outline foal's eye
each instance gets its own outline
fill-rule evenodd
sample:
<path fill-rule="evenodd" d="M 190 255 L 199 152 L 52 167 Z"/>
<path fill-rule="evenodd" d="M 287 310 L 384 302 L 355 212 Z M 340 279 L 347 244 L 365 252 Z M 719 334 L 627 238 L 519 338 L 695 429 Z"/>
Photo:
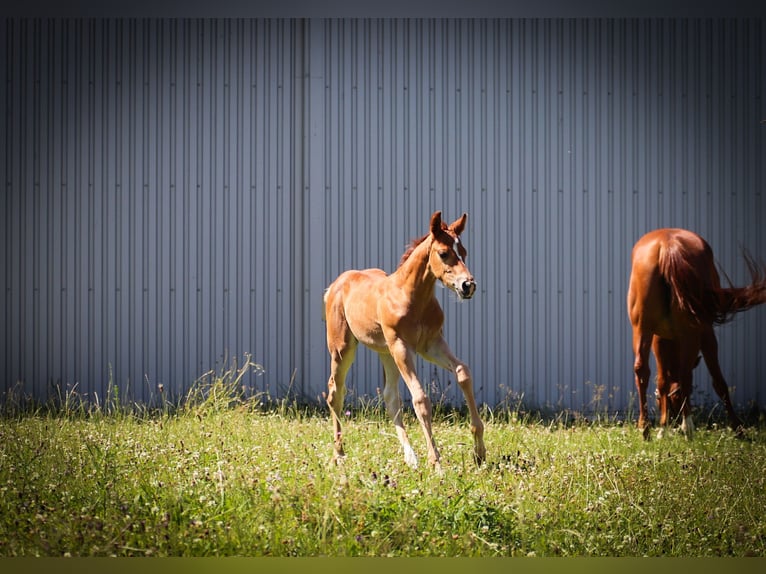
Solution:
<path fill-rule="evenodd" d="M 443 252 L 439 252 L 439 255 L 442 260 L 445 261 L 448 259 L 450 253 L 449 251 L 445 251 Z"/>

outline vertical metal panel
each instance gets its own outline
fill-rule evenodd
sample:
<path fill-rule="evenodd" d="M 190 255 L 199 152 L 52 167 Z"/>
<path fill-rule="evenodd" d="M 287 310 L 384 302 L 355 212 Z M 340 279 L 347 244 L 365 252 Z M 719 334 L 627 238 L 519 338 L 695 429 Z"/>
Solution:
<path fill-rule="evenodd" d="M 480 290 L 475 300 L 458 305 L 445 291 L 438 291 L 446 313 L 445 337 L 474 372 L 479 400 L 492 405 L 520 400 L 542 407 L 624 411 L 633 405 L 630 334 L 625 308 L 630 249 L 642 232 L 662 225 L 694 228 L 709 240 L 722 266 L 737 284 L 747 279 L 739 244 L 764 258 L 763 213 L 766 51 L 764 19 L 290 20 L 83 20 L 3 19 L 0 102 L 2 205 L 0 371 L 6 393 L 20 380 L 26 392 L 42 400 L 69 387 L 102 400 L 112 384 L 139 400 L 156 400 L 157 384 L 181 397 L 197 377 L 249 352 L 267 371 L 247 381 L 253 391 L 282 396 L 289 389 L 313 400 L 323 391 L 328 370 L 321 311 L 322 291 L 343 269 L 374 266 L 393 271 L 408 241 L 425 232 L 431 212 L 440 208 L 448 219 L 469 212 L 465 241 Z M 763 402 L 761 383 L 765 373 L 763 309 L 756 309 L 720 330 L 722 362 L 738 403 Z M 360 350 L 349 380 L 352 397 L 374 396 L 382 380 L 375 354 Z M 420 374 L 435 400 L 462 401 L 452 376 L 421 363 Z M 708 375 L 699 368 L 696 401 L 712 399 Z"/>
<path fill-rule="evenodd" d="M 443 209 L 447 218 L 469 211 L 469 263 L 480 281 L 480 297 L 459 307 L 445 297 L 447 336 L 456 352 L 472 366 L 481 399 L 491 404 L 522 398 L 539 406 L 625 410 L 633 405 L 632 360 L 625 302 L 631 245 L 646 230 L 667 225 L 692 227 L 707 236 L 737 283 L 746 280 L 736 245 L 740 241 L 757 253 L 765 249 L 758 219 L 763 158 L 762 83 L 764 61 L 763 20 L 585 20 L 312 21 L 313 45 L 325 51 L 323 70 L 325 109 L 312 125 L 316 148 L 325 154 L 326 272 L 315 293 L 345 268 L 376 265 L 392 271 L 405 240 L 424 232 L 431 210 Z M 738 363 L 726 369 L 742 404 L 757 397 L 764 366 L 756 345 L 760 310 L 754 310 L 733 326 L 721 328 L 723 364 Z M 361 350 L 350 379 L 356 393 L 373 395 L 381 377 L 374 356 Z M 365 59 L 369 78 L 382 68 L 383 110 L 361 97 L 368 85 L 354 81 L 355 63 Z M 710 398 L 709 376 L 699 369 L 697 400 Z M 379 116 L 365 136 L 356 140 L 353 126 L 365 123 L 367 115 Z M 387 166 L 381 186 L 375 184 L 376 162 Z M 420 365 L 423 381 L 435 379 L 430 365 Z M 358 180 L 371 181 L 366 194 L 359 195 Z M 452 384 L 448 397 L 461 401 Z M 354 39 L 369 36 L 367 45 Z"/>
<path fill-rule="evenodd" d="M 294 341 L 296 249 L 302 240 L 301 219 L 294 219 L 301 189 L 295 189 L 294 60 L 295 26 L 291 21 L 167 20 L 119 20 L 3 20 L 3 260 L 2 375 L 6 394 L 20 380 L 26 392 L 41 400 L 72 388 L 102 401 L 111 384 L 139 400 L 156 399 L 159 382 L 175 396 L 182 396 L 198 376 L 248 352 L 267 367 L 266 376 L 248 381 L 255 390 L 277 395 L 285 389 L 301 354 Z"/>

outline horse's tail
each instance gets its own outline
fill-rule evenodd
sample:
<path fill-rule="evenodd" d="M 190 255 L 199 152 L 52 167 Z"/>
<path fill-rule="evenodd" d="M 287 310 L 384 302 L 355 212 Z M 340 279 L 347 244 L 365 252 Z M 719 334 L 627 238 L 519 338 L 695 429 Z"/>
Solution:
<path fill-rule="evenodd" d="M 734 287 L 728 277 L 723 274 L 729 286 L 719 290 L 719 312 L 724 318 L 723 322 L 732 318 L 735 314 L 766 302 L 766 269 L 763 264 L 758 264 L 744 248 L 742 252 L 751 278 L 749 285 L 742 287 Z"/>
<path fill-rule="evenodd" d="M 672 240 L 660 251 L 659 262 L 660 272 L 670 288 L 672 298 L 677 307 L 689 313 L 699 324 L 722 324 L 732 319 L 735 314 L 766 302 L 766 272 L 763 267 L 757 264 L 747 252 L 743 252 L 751 277 L 751 283 L 745 287 L 734 287 L 726 276 L 729 286 L 724 288 L 718 286 L 712 252 L 706 243 L 702 257 L 682 241 Z"/>
<path fill-rule="evenodd" d="M 659 252 L 659 270 L 670 289 L 672 300 L 678 308 L 688 313 L 697 323 L 706 323 L 717 322 L 718 316 L 718 310 L 717 296 L 712 288 L 711 281 L 707 275 L 711 270 L 702 268 L 694 261 L 698 257 L 692 249 L 685 243 L 673 237 Z"/>

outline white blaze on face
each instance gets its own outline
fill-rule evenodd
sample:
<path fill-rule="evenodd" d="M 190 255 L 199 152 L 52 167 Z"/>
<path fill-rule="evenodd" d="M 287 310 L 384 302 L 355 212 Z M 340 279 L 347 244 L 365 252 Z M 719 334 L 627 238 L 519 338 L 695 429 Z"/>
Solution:
<path fill-rule="evenodd" d="M 457 246 L 461 243 L 460 242 L 459 238 L 455 238 L 453 248 L 459 260 L 465 263 L 465 262 L 461 256 Z"/>

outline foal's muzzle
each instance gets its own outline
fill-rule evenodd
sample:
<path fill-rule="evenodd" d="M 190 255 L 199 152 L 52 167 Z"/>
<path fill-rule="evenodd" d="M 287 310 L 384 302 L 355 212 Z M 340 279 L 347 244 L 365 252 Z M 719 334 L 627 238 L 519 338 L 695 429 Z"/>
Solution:
<path fill-rule="evenodd" d="M 470 299 L 474 295 L 476 288 L 476 283 L 472 279 L 467 281 L 463 281 L 460 288 L 460 293 L 461 298 L 466 299 Z"/>

